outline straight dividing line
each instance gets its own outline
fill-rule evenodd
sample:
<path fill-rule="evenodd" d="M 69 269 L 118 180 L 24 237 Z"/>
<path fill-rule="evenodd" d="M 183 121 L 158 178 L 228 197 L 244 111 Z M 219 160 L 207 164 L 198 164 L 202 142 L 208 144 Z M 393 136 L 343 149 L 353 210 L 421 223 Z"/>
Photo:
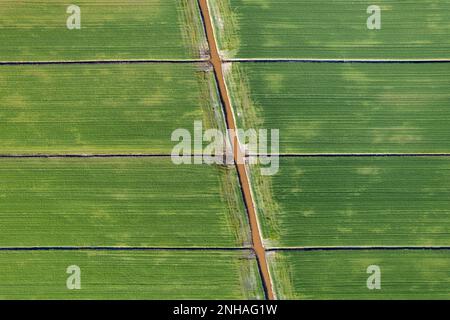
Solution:
<path fill-rule="evenodd" d="M 367 251 L 384 250 L 430 250 L 443 251 L 450 250 L 450 246 L 333 246 L 323 247 L 317 246 L 319 247 L 273 247 L 265 249 L 267 252 L 288 251 L 347 251 L 360 251 L 369 250 Z"/>
<path fill-rule="evenodd" d="M 165 60 L 150 59 L 146 60 L 83 60 L 49 61 L 10 61 L 12 62 L 4 61 L 0 61 L 0 66 L 6 66 L 29 65 L 69 65 L 92 64 L 183 64 L 200 63 L 204 63 L 208 62 L 208 59 L 203 59 L 169 60 Z"/>
<path fill-rule="evenodd" d="M 255 209 L 254 203 L 250 189 L 250 183 L 246 168 L 240 156 L 242 156 L 239 152 L 239 140 L 233 137 L 232 145 L 234 150 L 233 154 L 238 173 L 239 180 L 245 203 L 247 210 L 251 231 L 253 247 L 257 259 L 259 270 L 261 276 L 264 289 L 267 298 L 273 300 L 274 296 L 270 274 L 266 258 L 266 253 L 259 228 L 258 219 Z M 228 129 L 236 129 L 235 121 L 222 67 L 223 62 L 219 54 L 217 43 L 207 0 L 198 0 L 198 4 L 200 9 L 202 20 L 210 50 L 210 62 L 213 67 L 222 104 L 225 109 L 226 123 Z"/>

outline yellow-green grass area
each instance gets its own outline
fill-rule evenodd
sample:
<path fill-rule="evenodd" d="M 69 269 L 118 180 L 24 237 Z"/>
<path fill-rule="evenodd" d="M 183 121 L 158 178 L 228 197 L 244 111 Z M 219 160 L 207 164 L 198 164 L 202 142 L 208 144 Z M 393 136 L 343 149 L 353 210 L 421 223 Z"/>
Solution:
<path fill-rule="evenodd" d="M 313 251 L 309 252 L 299 251 L 270 252 L 268 256 L 277 299 L 300 299 L 305 300 L 340 299 L 379 299 L 383 300 L 398 299 L 402 300 L 411 299 L 424 299 L 428 300 L 439 299 L 450 299 L 450 294 L 448 289 L 450 285 L 450 251 L 446 250 L 346 250 L 342 251 Z M 367 273 L 369 266 L 378 266 L 380 271 L 381 289 L 368 290 L 367 279 L 375 273 Z M 373 284 L 372 279 L 368 283 Z"/>
<path fill-rule="evenodd" d="M 42 61 L 93 60 L 194 59 L 203 58 L 206 54 L 207 45 L 200 17 L 197 1 L 193 0 L 107 0 L 79 0 L 74 3 L 61 0 L 1 0 L 0 5 L 0 14 L 2 18 L 0 22 L 0 61 Z M 81 12 L 81 29 L 68 30 L 67 21 L 73 15 L 67 12 L 71 4 L 77 5 Z"/>
<path fill-rule="evenodd" d="M 0 154 L 19 154 L 169 154 L 177 142 L 171 141 L 172 132 L 183 127 L 193 133 L 194 121 L 202 121 L 205 130 L 213 128 L 224 130 L 225 124 L 213 73 L 207 64 L 196 64 L 147 63 L 143 64 L 112 64 L 0 66 Z M 191 151 L 201 153 L 201 149 Z"/>
<path fill-rule="evenodd" d="M 450 23 L 450 5 L 449 1 L 429 0 L 415 0 L 409 1 L 393 0 L 380 0 L 375 2 L 368 0 L 329 0 L 325 1 L 307 0 L 209 0 L 221 54 L 226 58 L 287 58 L 310 59 L 450 59 Z M 366 11 L 375 4 L 381 11 L 381 29 L 368 29 L 367 20 L 373 14 Z"/>
<path fill-rule="evenodd" d="M 88 246 L 191 247 L 242 247 L 250 244 L 247 218 L 235 168 L 215 165 L 174 165 L 169 157 L 153 158 L 102 158 L 0 159 L 0 234 L 0 247 Z"/>
<path fill-rule="evenodd" d="M 250 251 L 157 251 L 25 251 L 0 252 L 0 298 L 7 299 L 157 299 L 264 299 L 261 281 L 258 276 L 258 270 L 255 257 Z M 68 266 L 79 266 L 81 290 L 68 290 L 66 283 L 71 274 L 66 273 Z"/>
<path fill-rule="evenodd" d="M 342 246 L 450 246 L 450 159 L 446 157 L 403 157 L 307 157 L 281 158 L 279 173 L 273 176 L 261 176 L 257 165 L 251 167 L 251 181 L 263 235 L 267 247 L 317 247 Z"/>
<path fill-rule="evenodd" d="M 231 63 L 226 66 L 227 81 L 238 126 L 245 129 L 280 129 L 280 152 L 284 154 L 360 153 L 450 153 L 450 133 L 448 129 L 450 122 L 450 64 L 440 63 L 411 64 L 407 63 L 380 64 L 376 63 Z"/>

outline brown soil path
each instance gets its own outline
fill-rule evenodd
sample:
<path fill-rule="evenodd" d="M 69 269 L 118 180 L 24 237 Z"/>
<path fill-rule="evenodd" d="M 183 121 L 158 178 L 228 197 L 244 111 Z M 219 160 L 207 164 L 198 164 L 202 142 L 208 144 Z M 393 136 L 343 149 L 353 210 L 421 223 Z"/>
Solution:
<path fill-rule="evenodd" d="M 268 299 L 273 300 L 274 298 L 273 290 L 266 258 L 266 252 L 262 240 L 261 234 L 258 223 L 257 216 L 250 188 L 249 178 L 242 153 L 237 151 L 239 150 L 239 142 L 237 137 L 233 137 L 233 141 L 234 159 L 237 165 L 238 173 L 244 196 L 244 200 L 248 211 L 253 244 L 253 248 L 256 254 L 260 270 Z M 199 0 L 200 7 L 205 27 L 210 50 L 210 61 L 213 66 L 216 76 L 219 88 L 220 95 L 225 107 L 226 114 L 226 118 L 228 129 L 236 130 L 236 125 L 232 110 L 231 104 L 226 85 L 222 65 L 222 61 L 218 50 L 208 6 L 207 0 Z"/>

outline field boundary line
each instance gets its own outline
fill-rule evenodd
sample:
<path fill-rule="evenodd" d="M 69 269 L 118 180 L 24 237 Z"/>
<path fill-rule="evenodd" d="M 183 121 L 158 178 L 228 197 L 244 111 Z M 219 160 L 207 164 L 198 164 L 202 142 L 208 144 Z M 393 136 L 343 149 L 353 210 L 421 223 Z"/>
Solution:
<path fill-rule="evenodd" d="M 229 58 L 222 61 L 225 63 L 241 62 L 243 63 L 247 62 L 262 63 L 275 63 L 279 62 L 298 63 L 359 63 L 375 64 L 377 63 L 406 64 L 416 64 L 439 63 L 450 63 L 450 59 L 314 59 L 310 58 L 306 59 L 286 58 Z"/>
<path fill-rule="evenodd" d="M 246 167 L 244 163 L 244 158 L 239 151 L 240 149 L 238 137 L 233 137 L 232 141 L 234 161 L 237 169 L 240 185 L 247 211 L 252 239 L 253 249 L 256 255 L 259 271 L 266 297 L 270 300 L 274 300 L 274 293 L 265 250 L 262 238 L 257 215 L 250 186 L 250 182 Z M 228 90 L 226 84 L 223 69 L 223 62 L 220 56 L 210 11 L 209 5 L 207 0 L 198 0 L 203 25 L 209 46 L 210 55 L 210 62 L 213 67 L 222 104 L 225 114 L 227 128 L 235 131 L 237 126 L 235 120 Z"/>
<path fill-rule="evenodd" d="M 253 251 L 252 247 L 238 247 L 234 248 L 226 247 L 139 247 L 105 246 L 41 246 L 43 247 L 38 246 L 36 247 L 0 247 L 0 252 L 3 251 Z"/>
<path fill-rule="evenodd" d="M 68 65 L 91 64 L 153 64 L 179 64 L 202 63 L 206 63 L 210 60 L 206 59 L 187 59 L 183 60 L 171 59 L 166 60 L 160 59 L 147 59 L 143 60 L 78 60 L 45 61 L 0 61 L 0 66 L 5 66 L 28 65 Z"/>
<path fill-rule="evenodd" d="M 325 247 L 327 246 L 322 247 L 318 246 L 319 247 L 273 247 L 265 249 L 267 252 L 284 251 L 346 251 L 346 250 L 350 251 L 373 250 L 450 250 L 450 246 L 333 246 Z"/>

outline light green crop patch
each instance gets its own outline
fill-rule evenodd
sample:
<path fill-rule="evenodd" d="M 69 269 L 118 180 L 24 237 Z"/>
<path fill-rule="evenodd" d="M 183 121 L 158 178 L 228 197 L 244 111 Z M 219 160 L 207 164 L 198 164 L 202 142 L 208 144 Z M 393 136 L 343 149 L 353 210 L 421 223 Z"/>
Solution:
<path fill-rule="evenodd" d="M 380 299 L 384 300 L 395 299 L 423 299 L 427 300 L 440 299 L 450 299 L 450 295 L 448 289 L 450 285 L 450 276 L 448 271 L 450 267 L 450 253 L 446 251 L 414 250 L 370 250 L 348 251 L 278 252 L 270 252 L 268 255 L 277 298 L 282 299 L 299 299 L 303 300 L 332 299 Z M 369 271 L 371 266 L 379 267 L 379 284 L 378 289 L 373 289 L 370 285 L 373 273 Z"/>
<path fill-rule="evenodd" d="M 0 247 L 71 246 L 140 246 L 163 247 L 240 247 L 249 245 L 250 239 L 246 214 L 239 188 L 237 174 L 233 167 L 198 165 L 175 166 L 169 157 L 157 158 L 28 159 L 0 159 L 0 231 L 2 235 Z"/>
<path fill-rule="evenodd" d="M 0 22 L 0 61 L 42 61 L 89 60 L 192 59 L 205 57 L 207 50 L 206 38 L 202 26 L 198 6 L 196 0 L 150 0 L 146 1 L 134 0 L 123 1 L 119 0 L 102 1 L 90 0 L 80 0 L 76 2 L 78 16 L 73 17 L 74 12 L 69 2 L 61 0 L 27 0 L 23 1 L 4 0 L 0 2 L 0 14 L 2 18 Z M 68 28 L 73 19 L 77 19 L 78 27 Z"/>
<path fill-rule="evenodd" d="M 191 131 L 195 121 L 203 121 L 204 128 L 225 130 L 225 123 L 213 74 L 206 64 L 163 64 L 70 65 L 32 66 L 0 66 L 0 154 L 162 154 L 169 155 L 176 142 L 171 141 L 171 135 L 176 129 L 185 128 Z M 193 150 L 194 154 L 203 150 Z"/>
<path fill-rule="evenodd" d="M 258 177 L 258 166 L 252 167 L 252 185 L 266 247 L 287 247 L 367 246 L 446 246 L 450 244 L 450 188 L 448 184 L 450 177 L 450 161 L 445 157 L 296 157 L 294 158 L 281 158 L 279 174 L 269 177 Z"/>
<path fill-rule="evenodd" d="M 292 58 L 317 59 L 450 59 L 450 5 L 449 1 L 429 0 L 400 1 L 384 0 L 375 1 L 367 0 L 340 1 L 292 0 L 282 2 L 275 0 L 208 0 L 214 12 L 215 28 L 221 53 L 227 58 Z M 377 19 L 376 23 L 372 20 Z"/>
<path fill-rule="evenodd" d="M 238 252 L 196 251 L 48 251 L 18 252 L 0 252 L 0 283 L 0 298 L 5 299 L 263 299 L 263 292 L 255 257 L 248 251 L 243 250 Z M 69 266 L 79 267 L 76 281 L 79 289 L 74 289 L 71 278 L 75 273 L 66 271 Z"/>

